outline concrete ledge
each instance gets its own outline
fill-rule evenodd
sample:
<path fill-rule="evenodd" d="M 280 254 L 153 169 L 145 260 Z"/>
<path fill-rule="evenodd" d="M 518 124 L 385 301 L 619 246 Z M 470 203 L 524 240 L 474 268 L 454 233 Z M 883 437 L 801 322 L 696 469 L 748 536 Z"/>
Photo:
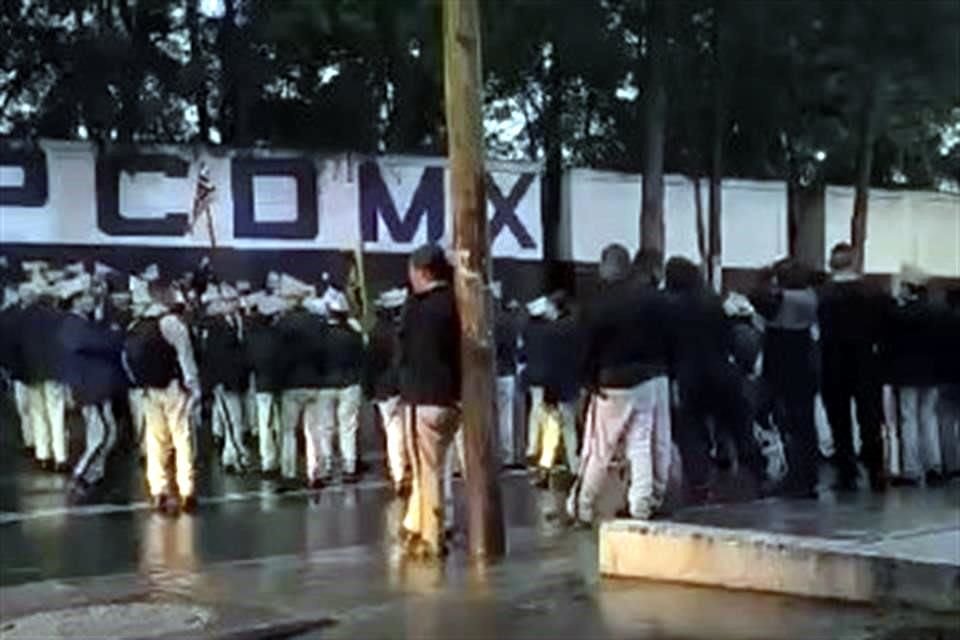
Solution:
<path fill-rule="evenodd" d="M 599 540 L 599 571 L 604 576 L 638 578 L 876 604 L 904 604 L 942 612 L 960 612 L 960 564 L 953 562 L 921 561 L 883 551 L 882 545 L 814 537 L 774 534 L 758 531 L 665 522 L 614 520 L 601 524 Z"/>

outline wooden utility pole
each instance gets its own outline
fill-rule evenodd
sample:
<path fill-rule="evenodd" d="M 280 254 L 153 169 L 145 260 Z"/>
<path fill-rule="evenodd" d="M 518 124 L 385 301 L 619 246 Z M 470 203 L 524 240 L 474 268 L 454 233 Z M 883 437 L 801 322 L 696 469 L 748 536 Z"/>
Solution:
<path fill-rule="evenodd" d="M 462 329 L 462 424 L 466 463 L 465 475 L 468 510 L 468 540 L 471 555 L 476 559 L 486 559 L 502 555 L 505 547 L 503 519 L 494 445 L 497 418 L 494 367 L 493 311 L 489 288 L 491 265 L 486 208 L 482 103 L 481 47 L 478 0 L 443 0 L 445 97 L 452 199 L 454 210 L 455 289 Z"/>

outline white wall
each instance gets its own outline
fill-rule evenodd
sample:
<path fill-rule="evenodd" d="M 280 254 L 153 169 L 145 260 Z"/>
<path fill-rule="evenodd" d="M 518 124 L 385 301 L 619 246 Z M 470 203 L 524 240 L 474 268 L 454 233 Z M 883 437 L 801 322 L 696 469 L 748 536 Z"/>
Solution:
<path fill-rule="evenodd" d="M 904 264 L 912 264 L 932 275 L 947 277 L 960 277 L 960 197 L 955 195 L 917 191 L 892 191 L 873 189 L 870 193 L 868 206 L 865 271 L 876 273 L 897 273 Z M 825 214 L 826 221 L 825 246 L 826 256 L 836 242 L 849 241 L 854 192 L 852 187 L 828 187 L 826 191 Z"/>

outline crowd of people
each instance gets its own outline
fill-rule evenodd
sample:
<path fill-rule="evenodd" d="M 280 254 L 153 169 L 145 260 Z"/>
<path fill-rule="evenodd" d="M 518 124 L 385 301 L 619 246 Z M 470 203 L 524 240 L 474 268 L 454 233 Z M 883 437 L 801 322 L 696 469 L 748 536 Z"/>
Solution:
<path fill-rule="evenodd" d="M 499 458 L 505 466 L 530 466 L 533 483 L 544 487 L 555 474 L 572 480 L 566 508 L 572 521 L 590 524 L 613 468 L 626 470 L 626 511 L 634 518 L 660 515 L 672 491 L 689 500 L 709 500 L 716 470 L 733 466 L 762 492 L 813 498 L 820 489 L 820 460 L 832 456 L 838 490 L 857 489 L 862 461 L 869 487 L 880 492 L 890 483 L 935 484 L 960 470 L 960 312 L 956 292 L 934 302 L 922 273 L 905 268 L 894 292 L 885 292 L 856 273 L 853 248 L 839 244 L 830 255 L 831 273 L 821 282 L 789 259 L 773 265 L 750 291 L 720 296 L 707 287 L 697 264 L 643 250 L 633 258 L 620 245 L 610 245 L 600 258 L 598 290 L 574 299 L 560 290 L 524 304 L 506 301 L 494 283 Z M 385 443 L 386 471 L 397 497 L 407 501 L 402 533 L 413 554 L 443 553 L 445 489 L 455 466 L 464 467 L 460 439 L 460 321 L 452 288 L 452 268 L 440 247 L 423 246 L 411 255 L 404 284 L 375 298 L 376 324 L 361 324 L 362 309 L 325 276 L 314 286 L 285 274 L 270 273 L 261 289 L 222 281 L 206 266 L 178 280 L 167 279 L 155 265 L 135 275 L 75 262 L 58 269 L 38 260 L 8 267 L 0 321 L 0 364 L 14 396 L 23 446 L 45 470 L 71 473 L 73 498 L 88 496 L 104 478 L 107 462 L 123 440 L 144 458 L 146 486 L 156 508 L 168 512 L 196 509 L 196 437 L 208 428 L 227 473 L 257 472 L 320 490 L 332 482 L 356 483 L 360 475 L 358 438 L 363 404 L 372 403 Z M 71 468 L 66 416 L 71 407 L 83 416 L 86 450 Z"/>

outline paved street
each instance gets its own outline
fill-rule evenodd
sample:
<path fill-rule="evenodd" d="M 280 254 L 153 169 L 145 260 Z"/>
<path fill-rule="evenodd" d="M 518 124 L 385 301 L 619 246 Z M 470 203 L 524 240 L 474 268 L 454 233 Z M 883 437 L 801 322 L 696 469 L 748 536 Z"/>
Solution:
<path fill-rule="evenodd" d="M 358 486 L 328 489 L 319 494 L 275 492 L 272 484 L 253 477 L 222 477 L 212 464 L 203 474 L 203 496 L 198 514 L 171 520 L 147 510 L 136 465 L 117 466 L 103 503 L 71 508 L 65 505 L 62 477 L 34 471 L 6 446 L 0 459 L 0 637 L 119 635 L 130 637 L 237 637 L 236 632 L 270 628 L 256 637 L 360 638 L 539 637 L 643 638 L 658 639 L 786 638 L 915 639 L 960 637 L 956 619 L 909 611 L 889 611 L 750 593 L 737 593 L 667 584 L 598 579 L 596 532 L 567 530 L 556 518 L 561 496 L 531 489 L 523 475 L 505 475 L 503 485 L 510 551 L 505 561 L 484 569 L 471 568 L 458 547 L 444 567 L 403 562 L 391 537 L 401 514 L 376 472 L 371 472 Z M 784 517 L 774 506 L 772 518 Z"/>

